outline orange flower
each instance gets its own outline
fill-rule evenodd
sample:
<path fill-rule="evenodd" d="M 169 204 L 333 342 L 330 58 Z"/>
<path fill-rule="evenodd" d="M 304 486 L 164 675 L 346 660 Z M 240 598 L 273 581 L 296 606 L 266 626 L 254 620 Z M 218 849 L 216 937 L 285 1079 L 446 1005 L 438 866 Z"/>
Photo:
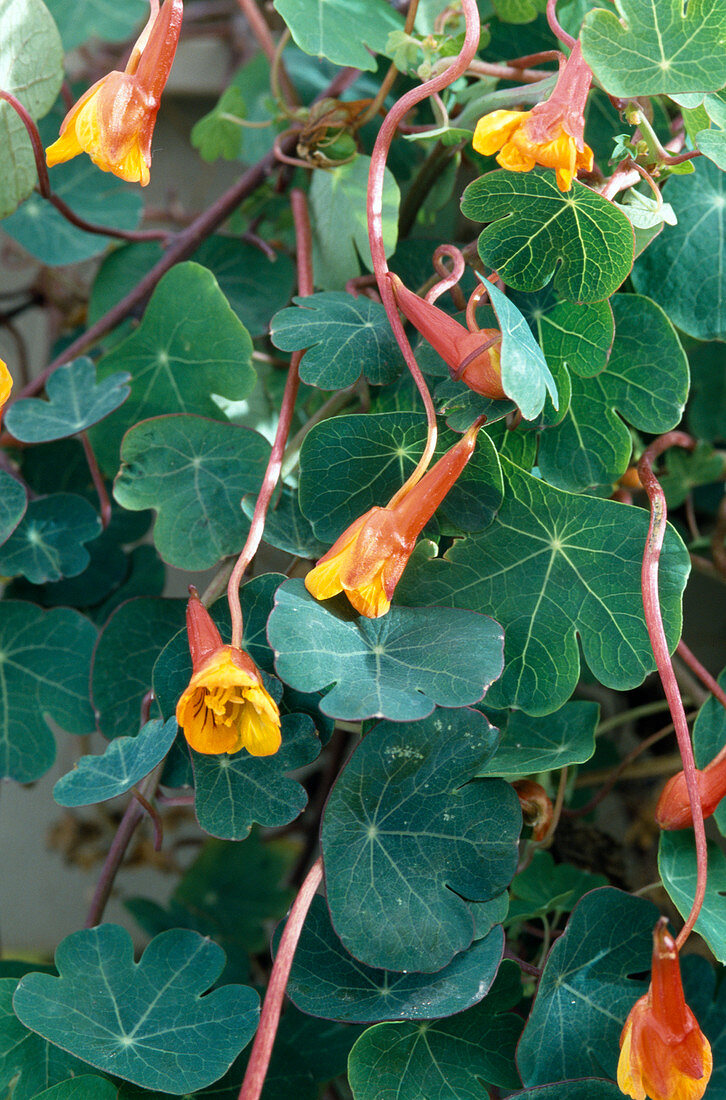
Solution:
<path fill-rule="evenodd" d="M 406 317 L 428 341 L 449 366 L 453 379 L 463 381 L 473 391 L 495 400 L 505 399 L 506 395 L 502 388 L 500 358 L 501 333 L 496 329 L 486 329 L 472 332 L 436 306 L 410 291 L 395 274 L 389 273 L 397 305 Z"/>
<path fill-rule="evenodd" d="M 245 747 L 252 756 L 268 756 L 278 751 L 281 742 L 279 709 L 264 687 L 260 672 L 248 654 L 236 647 L 224 645 L 218 630 L 194 589 L 187 606 L 187 629 L 194 674 L 176 706 L 176 718 L 190 746 L 198 752 L 209 754 L 234 753 Z"/>
<path fill-rule="evenodd" d="M 656 823 L 664 830 L 682 829 L 692 827 L 693 821 L 686 785 L 684 772 L 680 771 L 667 782 L 659 798 L 655 814 Z M 726 752 L 722 752 L 703 769 L 697 771 L 698 786 L 704 819 L 710 817 L 726 794 Z"/>
<path fill-rule="evenodd" d="M 712 1058 L 710 1046 L 692 1012 L 685 1003 L 676 943 L 668 931 L 666 918 L 661 918 L 656 925 L 653 937 L 652 981 L 647 994 L 640 998 L 630 1011 L 621 1036 L 621 1050 L 616 1080 L 621 1091 L 635 1100 L 697 1100 L 704 1095 L 712 1070 Z"/>
<path fill-rule="evenodd" d="M 491 155 L 498 151 L 497 162 L 505 168 L 514 171 L 530 171 L 536 164 L 555 169 L 558 187 L 563 191 L 570 191 L 575 174 L 581 169 L 589 171 L 593 168 L 593 151 L 584 141 L 584 111 L 592 79 L 592 73 L 582 56 L 578 41 L 561 71 L 555 88 L 550 98 L 529 111 L 497 110 L 481 118 L 477 124 L 473 140 L 473 149 L 484 155 Z"/>
<path fill-rule="evenodd" d="M 411 488 L 397 496 L 385 507 L 375 507 L 351 524 L 305 578 L 306 589 L 318 600 L 327 599 L 343 591 L 355 609 L 365 617 L 378 618 L 389 610 L 391 599 L 420 533 L 465 467 L 473 451 L 481 421 L 477 421 L 461 439 Z"/>
<path fill-rule="evenodd" d="M 5 362 L 0 359 L 0 414 L 8 399 L 13 385 L 13 380 Z"/>
<path fill-rule="evenodd" d="M 152 14 L 134 49 L 124 72 L 112 71 L 91 87 L 66 116 L 61 126 L 59 139 L 46 150 L 46 158 L 49 167 L 66 161 L 85 151 L 100 169 L 109 171 L 125 180 L 146 186 L 150 180 L 151 141 L 162 92 L 168 79 L 180 33 L 183 10 L 182 0 L 167 0 L 160 12 L 157 0 L 152 0 Z"/>

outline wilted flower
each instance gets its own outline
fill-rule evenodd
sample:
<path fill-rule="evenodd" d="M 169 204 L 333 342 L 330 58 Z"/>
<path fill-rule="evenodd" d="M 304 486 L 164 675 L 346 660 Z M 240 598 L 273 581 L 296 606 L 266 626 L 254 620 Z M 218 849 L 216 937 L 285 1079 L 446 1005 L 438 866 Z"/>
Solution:
<path fill-rule="evenodd" d="M 500 352 L 501 334 L 497 328 L 471 331 L 433 304 L 424 300 L 407 288 L 397 276 L 391 273 L 390 277 L 397 305 L 406 317 L 426 339 L 449 366 L 453 379 L 462 381 L 473 391 L 495 400 L 504 399 L 506 395 L 501 384 Z"/>
<path fill-rule="evenodd" d="M 183 9 L 182 0 L 167 0 L 159 12 L 158 0 L 152 0 L 152 14 L 134 49 L 124 72 L 113 71 L 96 82 L 82 97 L 66 116 L 61 126 L 59 139 L 46 150 L 46 159 L 50 167 L 68 160 L 85 151 L 99 168 L 112 173 L 127 181 L 147 185 L 150 177 L 151 141 L 162 92 L 169 76 L 181 28 Z"/>
<path fill-rule="evenodd" d="M 704 1095 L 712 1070 L 712 1058 L 710 1046 L 692 1012 L 685 1003 L 676 943 L 668 931 L 666 918 L 662 918 L 656 925 L 653 936 L 652 978 L 648 992 L 638 1000 L 629 1013 L 621 1037 L 621 1050 L 616 1080 L 621 1091 L 635 1100 L 697 1100 Z"/>
<path fill-rule="evenodd" d="M 500 151 L 496 159 L 501 166 L 512 171 L 529 172 L 536 164 L 555 169 L 558 187 L 563 191 L 570 191 L 575 174 L 581 169 L 591 171 L 593 164 L 593 151 L 584 141 L 584 111 L 592 80 L 592 73 L 582 56 L 579 41 L 561 70 L 554 90 L 550 98 L 529 111 L 498 110 L 485 115 L 477 124 L 473 140 L 474 149 L 485 156 Z"/>
<path fill-rule="evenodd" d="M 425 473 L 419 482 L 385 507 L 374 507 L 350 525 L 306 577 L 305 586 L 316 599 L 327 599 L 343 591 L 355 609 L 362 615 L 373 618 L 380 617 L 388 611 L 393 594 L 415 545 L 418 536 L 463 470 L 472 454 L 481 421 L 477 421 L 462 438 Z"/>
<path fill-rule="evenodd" d="M 192 679 L 177 703 L 176 718 L 189 745 L 198 752 L 209 754 L 235 753 L 244 747 L 252 756 L 268 756 L 278 751 L 281 742 L 279 709 L 264 686 L 260 672 L 248 654 L 235 646 L 224 645 L 218 630 L 194 589 L 187 606 L 187 630 L 193 665 Z"/>
<path fill-rule="evenodd" d="M 684 772 L 680 771 L 667 782 L 659 798 L 655 814 L 656 821 L 663 830 L 674 830 L 692 827 L 693 821 Z M 697 771 L 698 790 L 704 819 L 710 817 L 726 794 L 726 754 L 720 754 L 703 769 Z"/>

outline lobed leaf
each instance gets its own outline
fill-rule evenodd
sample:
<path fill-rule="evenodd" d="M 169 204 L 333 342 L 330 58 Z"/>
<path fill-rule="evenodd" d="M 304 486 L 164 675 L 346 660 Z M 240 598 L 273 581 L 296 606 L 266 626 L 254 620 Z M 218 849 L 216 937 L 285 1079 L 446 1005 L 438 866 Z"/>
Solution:
<path fill-rule="evenodd" d="M 685 919 L 690 911 L 695 894 L 697 875 L 696 853 L 692 830 L 663 831 L 660 835 L 658 854 L 658 868 L 664 886 L 675 905 Z M 719 962 L 726 965 L 726 916 L 723 899 L 726 891 L 726 856 L 716 844 L 708 842 L 708 876 L 704 903 L 694 927 L 706 942 Z"/>
<path fill-rule="evenodd" d="M 375 72 L 376 63 L 370 52 L 384 53 L 389 33 L 402 28 L 402 18 L 382 0 L 275 0 L 273 6 L 285 21 L 297 45 L 306 53 L 326 58 L 338 66 L 347 66 Z"/>
<path fill-rule="evenodd" d="M 572 764 L 584 763 L 592 757 L 595 751 L 595 738 L 599 715 L 599 705 L 592 702 L 578 700 L 567 703 L 544 720 L 531 717 L 520 710 L 498 711 L 488 706 L 484 708 L 488 719 L 500 730 L 500 741 L 493 756 L 479 773 L 483 776 L 519 777 L 546 771 L 553 771 Z"/>
<path fill-rule="evenodd" d="M 1 977 L 0 982 L 0 1088 L 5 1096 L 14 1100 L 37 1100 L 38 1096 L 47 1095 L 46 1090 L 59 1083 L 88 1071 L 89 1067 L 25 1027 L 18 1019 L 13 1009 L 12 998 L 19 979 L 12 977 Z M 101 1092 L 97 1100 L 108 1100 Z M 78 1100 L 95 1100 L 94 1096 Z M 109 1100 L 116 1100 L 114 1094 Z"/>
<path fill-rule="evenodd" d="M 91 358 L 81 357 L 56 369 L 46 382 L 47 401 L 36 398 L 25 398 L 14 403 L 5 414 L 5 422 L 8 429 L 19 441 L 29 443 L 47 442 L 71 436 L 83 431 L 107 416 L 125 401 L 130 391 L 128 385 L 129 375 L 118 372 L 97 383 L 95 366 Z"/>
<path fill-rule="evenodd" d="M 34 584 L 58 581 L 62 578 L 76 576 L 84 571 L 90 560 L 90 555 L 84 544 L 96 538 L 101 533 L 101 521 L 93 506 L 84 498 L 68 493 L 59 493 L 44 497 L 39 497 L 29 501 L 23 518 L 0 549 L 0 573 L 10 577 L 21 574 Z"/>

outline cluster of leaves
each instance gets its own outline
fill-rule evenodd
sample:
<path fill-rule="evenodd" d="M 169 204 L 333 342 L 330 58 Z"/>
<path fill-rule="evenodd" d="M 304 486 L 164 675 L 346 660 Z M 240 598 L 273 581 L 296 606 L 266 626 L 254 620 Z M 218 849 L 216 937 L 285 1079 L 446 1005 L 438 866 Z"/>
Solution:
<path fill-rule="evenodd" d="M 359 70 L 343 100 L 375 98 L 392 57 L 406 78 L 458 52 L 463 28 L 455 12 L 441 31 L 437 0 L 421 0 L 411 34 L 387 0 L 274 0 L 292 38 L 281 60 L 302 107 L 281 107 L 264 54 L 248 59 L 192 134 L 188 158 L 267 164 L 276 138 L 293 123 L 314 171 L 296 175 L 309 196 L 316 294 L 296 298 L 286 168 L 273 190 L 264 174 L 218 233 L 180 230 L 173 267 L 158 240 L 119 240 L 142 221 L 139 195 L 80 159 L 50 170 L 51 187 L 83 219 L 103 222 L 108 234 L 81 230 L 38 193 L 32 147 L 20 118 L 0 100 L 0 227 L 13 248 L 50 268 L 94 259 L 87 318 L 95 336 L 6 412 L 0 475 L 0 573 L 8 580 L 0 609 L 0 776 L 29 784 L 53 767 L 57 736 L 99 733 L 106 742 L 54 785 L 60 807 L 86 807 L 124 796 L 154 772 L 163 791 L 189 801 L 206 842 L 165 906 L 137 897 L 127 907 L 151 941 L 137 963 L 128 931 L 108 923 L 76 932 L 59 943 L 54 966 L 0 962 L 0 1088 L 15 1100 L 140 1100 L 169 1094 L 236 1098 L 258 1021 L 261 986 L 281 933 L 272 934 L 319 842 L 326 880 L 303 929 L 263 1098 L 314 1099 L 331 1080 L 358 1100 L 476 1100 L 507 1094 L 526 1100 L 614 1100 L 620 1026 L 645 985 L 656 906 L 627 893 L 604 860 L 550 855 L 531 839 L 513 783 L 530 776 L 574 806 L 573 774 L 595 756 L 600 698 L 638 688 L 655 666 L 642 609 L 640 570 L 649 514 L 619 483 L 651 437 L 685 423 L 700 444 L 691 455 L 670 457 L 663 487 L 686 524 L 668 530 L 659 566 L 662 613 L 671 648 L 681 635 L 681 602 L 692 559 L 716 573 L 723 568 L 723 513 L 717 514 L 726 461 L 726 267 L 723 262 L 726 152 L 726 1 L 620 0 L 617 13 L 588 0 L 562 0 L 558 13 L 596 75 L 585 130 L 598 162 L 591 177 L 562 194 L 551 170 L 516 175 L 471 151 L 470 136 L 480 114 L 534 103 L 552 89 L 552 73 L 523 89 L 488 77 L 458 82 L 395 143 L 384 188 L 383 235 L 391 266 L 412 289 L 424 286 L 438 244 L 478 240 L 478 269 L 499 272 L 507 293 L 491 290 L 502 341 L 502 368 L 522 413 L 469 392 L 423 343 L 417 350 L 440 416 L 439 455 L 483 412 L 488 416 L 473 459 L 426 529 L 384 618 L 357 617 L 342 597 L 318 604 L 298 577 L 360 514 L 388 501 L 415 467 L 426 442 L 426 421 L 381 304 L 345 287 L 370 269 L 365 196 L 376 118 L 348 135 L 341 163 L 329 160 L 339 134 L 323 127 L 324 168 L 302 138 L 322 131 L 312 103 L 346 66 Z M 272 757 L 206 756 L 187 749 L 173 714 L 191 672 L 182 600 L 162 597 L 166 568 L 224 571 L 243 546 L 268 460 L 290 353 L 303 352 L 292 442 L 264 532 L 264 547 L 289 555 L 292 578 L 260 567 L 243 588 L 244 643 L 282 709 L 282 749 Z M 145 19 L 144 2 L 1 0 L 0 88 L 18 97 L 48 141 L 57 135 L 64 54 L 94 37 L 121 45 Z M 555 47 L 541 0 L 482 0 L 480 58 L 491 66 Z M 687 973 L 717 1067 L 707 1097 L 726 1097 L 723 987 L 714 1001 L 714 971 L 702 960 Z M 680 913 L 689 911 L 697 871 L 690 833 L 663 833 L 658 860 L 663 883 Z M 697 927 L 719 963 L 726 963 L 726 859 L 714 846 L 706 902 Z M 703 766 L 726 744 L 726 714 L 712 698 L 701 708 L 694 731 L 697 762 Z M 599 192 L 624 155 L 640 158 L 664 189 L 665 203 L 640 182 L 611 200 Z M 671 164 L 657 150 L 681 129 L 700 158 Z M 638 135 L 611 104 L 613 98 L 651 104 Z M 615 764 L 618 742 L 599 738 L 597 762 Z M 226 641 L 231 627 L 223 599 L 211 611 Z M 122 301 L 131 303 L 114 326 L 103 321 Z M 273 243 L 263 251 L 250 241 L 249 226 Z M 531 965 L 502 961 L 506 947 Z"/>

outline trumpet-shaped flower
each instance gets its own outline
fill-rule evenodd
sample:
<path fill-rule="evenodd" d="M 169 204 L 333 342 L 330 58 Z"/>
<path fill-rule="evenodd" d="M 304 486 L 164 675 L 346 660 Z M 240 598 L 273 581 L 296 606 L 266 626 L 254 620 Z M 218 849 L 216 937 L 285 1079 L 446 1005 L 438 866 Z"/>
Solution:
<path fill-rule="evenodd" d="M 680 771 L 667 782 L 659 798 L 655 814 L 656 821 L 663 830 L 674 830 L 692 827 L 693 821 L 684 772 Z M 726 795 L 726 753 L 720 754 L 702 770 L 697 770 L 698 787 L 704 820 L 712 815 L 721 801 Z"/>
<path fill-rule="evenodd" d="M 497 162 L 506 169 L 523 172 L 532 170 L 536 164 L 555 169 L 558 187 L 563 191 L 570 191 L 575 174 L 581 169 L 589 171 L 593 168 L 593 151 L 584 141 L 584 111 L 592 79 L 592 73 L 583 58 L 578 41 L 560 72 L 556 86 L 550 98 L 529 111 L 498 110 L 482 117 L 477 124 L 473 140 L 473 149 L 484 155 L 492 155 L 498 151 Z"/>
<path fill-rule="evenodd" d="M 183 10 L 182 0 L 167 0 L 159 12 L 157 0 L 152 0 L 152 15 L 136 44 L 124 72 L 112 71 L 91 87 L 64 118 L 58 140 L 46 150 L 46 159 L 50 167 L 68 160 L 85 151 L 99 168 L 112 173 L 127 181 L 147 185 L 150 179 L 151 141 L 162 92 L 168 79 L 180 33 Z"/>
<path fill-rule="evenodd" d="M 224 645 L 218 630 L 194 590 L 187 606 L 187 629 L 194 674 L 176 706 L 176 718 L 189 745 L 198 752 L 209 754 L 235 753 L 244 747 L 253 756 L 273 755 L 281 747 L 280 718 L 278 707 L 265 688 L 259 670 L 248 654 L 234 646 Z"/>
<path fill-rule="evenodd" d="M 621 1050 L 616 1081 L 622 1093 L 636 1100 L 699 1100 L 704 1095 L 712 1070 L 712 1058 L 710 1046 L 692 1012 L 685 1003 L 677 947 L 667 928 L 667 921 L 663 917 L 655 927 L 653 941 L 652 978 L 648 992 L 638 1000 L 629 1013 L 621 1037 Z"/>
<path fill-rule="evenodd" d="M 422 299 L 407 288 L 397 276 L 391 273 L 390 278 L 397 305 L 406 317 L 429 342 L 449 366 L 453 379 L 463 381 L 473 391 L 495 400 L 507 397 L 501 385 L 500 350 L 501 334 L 498 329 L 485 329 L 472 332 L 435 305 Z"/>
<path fill-rule="evenodd" d="M 352 605 L 362 615 L 372 618 L 380 617 L 388 611 L 395 588 L 413 550 L 418 536 L 463 470 L 473 452 L 480 422 L 478 422 L 412 487 L 385 507 L 375 507 L 351 524 L 305 578 L 305 586 L 315 598 L 322 600 L 344 592 Z"/>

